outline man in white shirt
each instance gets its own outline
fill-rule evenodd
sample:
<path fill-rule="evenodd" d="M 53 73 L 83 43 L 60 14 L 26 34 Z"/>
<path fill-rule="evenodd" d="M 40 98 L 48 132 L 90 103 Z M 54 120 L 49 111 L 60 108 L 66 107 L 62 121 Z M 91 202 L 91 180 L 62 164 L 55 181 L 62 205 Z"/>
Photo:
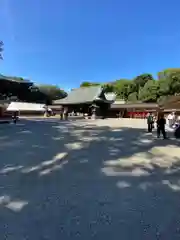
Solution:
<path fill-rule="evenodd" d="M 173 112 L 169 114 L 167 118 L 168 119 L 168 123 L 169 127 L 172 127 L 175 123 L 175 112 Z"/>
<path fill-rule="evenodd" d="M 169 127 L 171 127 L 172 119 L 172 114 L 170 114 L 172 113 L 168 114 L 167 118 Z"/>

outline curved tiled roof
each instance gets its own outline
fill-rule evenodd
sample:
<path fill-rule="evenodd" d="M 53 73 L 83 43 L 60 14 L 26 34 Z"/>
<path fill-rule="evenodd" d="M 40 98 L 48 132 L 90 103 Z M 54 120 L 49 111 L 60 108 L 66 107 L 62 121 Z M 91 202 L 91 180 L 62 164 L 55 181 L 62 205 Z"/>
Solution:
<path fill-rule="evenodd" d="M 22 83 L 32 85 L 33 83 L 27 80 L 23 79 L 21 80 L 20 78 L 16 78 L 5 76 L 0 74 L 0 81 L 8 81 L 18 83 Z"/>
<path fill-rule="evenodd" d="M 92 86 L 90 87 L 84 87 L 72 90 L 68 95 L 68 96 L 62 99 L 56 100 L 52 103 L 55 104 L 75 104 L 86 103 L 90 103 L 100 96 L 100 95 L 102 92 L 102 87 L 100 86 Z"/>

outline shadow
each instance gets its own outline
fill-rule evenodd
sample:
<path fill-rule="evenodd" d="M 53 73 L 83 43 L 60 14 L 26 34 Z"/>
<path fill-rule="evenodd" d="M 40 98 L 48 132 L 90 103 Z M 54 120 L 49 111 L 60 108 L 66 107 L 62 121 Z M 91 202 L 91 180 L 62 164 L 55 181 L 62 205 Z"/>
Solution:
<path fill-rule="evenodd" d="M 166 140 L 156 139 L 155 134 L 147 134 L 145 126 L 133 128 L 133 124 L 121 127 L 119 122 L 114 125 L 102 120 L 92 121 L 81 120 L 60 122 L 55 119 L 36 119 L 32 120 L 22 120 L 16 125 L 0 126 L 0 235 L 0 239 L 34 239 L 111 239 L 165 239 L 179 239 L 179 206 L 180 180 L 179 176 L 180 166 L 180 158 L 179 141 L 172 139 Z"/>

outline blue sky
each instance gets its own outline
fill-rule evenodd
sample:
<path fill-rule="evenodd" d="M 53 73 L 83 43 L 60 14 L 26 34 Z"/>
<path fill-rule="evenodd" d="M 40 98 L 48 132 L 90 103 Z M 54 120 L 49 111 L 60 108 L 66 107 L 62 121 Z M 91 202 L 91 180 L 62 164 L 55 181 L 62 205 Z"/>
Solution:
<path fill-rule="evenodd" d="M 26 77 L 38 83 L 48 83 L 57 84 L 61 87 L 67 89 L 78 87 L 82 81 L 91 81 L 102 82 L 115 80 L 121 78 L 132 78 L 137 75 L 146 72 L 154 74 L 159 71 L 169 67 L 180 67 L 180 16 L 179 14 L 180 4 L 179 0 L 88 0 L 33 0 L 29 1 L 19 0 L 0 0 L 0 39 L 5 42 L 4 61 L 0 63 L 0 73 L 10 75 Z"/>

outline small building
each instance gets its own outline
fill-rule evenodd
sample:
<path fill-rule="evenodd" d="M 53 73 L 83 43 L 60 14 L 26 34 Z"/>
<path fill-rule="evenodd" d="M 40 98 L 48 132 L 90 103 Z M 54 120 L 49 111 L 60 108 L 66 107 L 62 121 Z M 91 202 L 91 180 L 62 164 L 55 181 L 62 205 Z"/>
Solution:
<path fill-rule="evenodd" d="M 111 104 L 110 109 L 110 116 L 113 117 L 118 117 L 116 116 L 123 117 L 129 117 L 142 118 L 146 116 L 148 112 L 156 112 L 158 108 L 159 107 L 157 103 L 141 103 L 143 102 L 131 103 L 126 102 L 123 100 L 118 100 Z"/>
<path fill-rule="evenodd" d="M 30 103 L 24 102 L 11 102 L 7 108 L 6 112 L 11 112 L 11 113 L 15 111 L 17 111 L 22 115 L 43 115 L 45 111 L 46 107 L 45 104 Z"/>
<path fill-rule="evenodd" d="M 12 100 L 12 98 L 18 99 L 25 100 L 27 96 L 27 93 L 32 86 L 33 86 L 33 83 L 29 81 L 17 79 L 1 75 L 0 76 L 0 122 L 6 122 L 11 120 L 11 113 L 6 111 L 9 104 Z"/>

